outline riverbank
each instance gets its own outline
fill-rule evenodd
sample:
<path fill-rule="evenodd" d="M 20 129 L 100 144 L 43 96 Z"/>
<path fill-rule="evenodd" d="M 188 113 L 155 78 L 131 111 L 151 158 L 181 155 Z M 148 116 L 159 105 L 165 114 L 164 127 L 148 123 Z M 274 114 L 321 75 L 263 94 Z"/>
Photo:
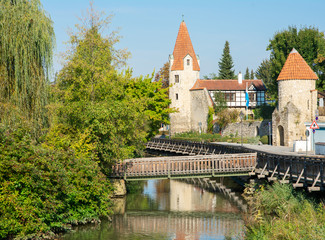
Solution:
<path fill-rule="evenodd" d="M 306 197 L 304 193 L 295 191 L 290 185 L 286 184 L 275 183 L 272 185 L 263 185 L 257 186 L 252 183 L 248 185 L 243 194 L 249 206 L 249 211 L 247 215 L 245 215 L 245 225 L 247 229 L 245 239 L 253 240 L 274 239 L 290 239 L 294 240 L 299 239 L 304 239 L 325 240 L 325 207 L 323 202 L 318 203 L 310 197 Z"/>

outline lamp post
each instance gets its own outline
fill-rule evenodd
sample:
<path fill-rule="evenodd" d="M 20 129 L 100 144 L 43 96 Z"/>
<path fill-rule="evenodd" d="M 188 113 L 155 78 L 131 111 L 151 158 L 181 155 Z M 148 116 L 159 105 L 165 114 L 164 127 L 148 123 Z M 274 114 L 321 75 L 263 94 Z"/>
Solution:
<path fill-rule="evenodd" d="M 242 126 L 242 122 L 244 115 L 242 111 L 241 111 L 239 115 L 241 122 L 241 128 L 240 126 L 241 130 L 241 147 L 243 147 L 243 139 Z"/>

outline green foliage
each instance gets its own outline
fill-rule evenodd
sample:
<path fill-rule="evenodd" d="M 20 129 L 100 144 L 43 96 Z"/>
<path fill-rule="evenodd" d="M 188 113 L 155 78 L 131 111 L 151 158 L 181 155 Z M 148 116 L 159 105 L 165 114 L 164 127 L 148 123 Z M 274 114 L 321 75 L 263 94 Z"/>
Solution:
<path fill-rule="evenodd" d="M 265 135 L 261 137 L 260 140 L 263 144 L 269 144 L 269 136 Z"/>
<path fill-rule="evenodd" d="M 211 79 L 218 79 L 218 77 L 216 73 L 210 73 L 209 75 L 205 75 L 204 74 L 203 79 L 208 79 L 206 80 Z"/>
<path fill-rule="evenodd" d="M 38 136 L 42 128 L 47 125 L 46 111 L 45 106 L 48 101 L 48 77 L 52 62 L 52 52 L 55 41 L 53 23 L 44 10 L 39 0 L 32 0 L 28 1 L 22 0 L 4 0 L 0 2 L 0 68 L 0 108 L 3 109 L 11 105 L 10 108 L 17 108 L 21 115 L 32 123 L 33 127 L 33 135 Z M 10 119 L 11 115 L 0 115 L 0 121 L 9 124 L 15 120 Z"/>
<path fill-rule="evenodd" d="M 258 68 L 257 68 L 256 72 L 256 76 L 257 78 L 262 80 L 264 83 L 267 89 L 272 89 L 272 85 L 273 83 L 271 73 L 271 61 L 267 59 L 265 59 L 265 61 L 264 59 Z"/>
<path fill-rule="evenodd" d="M 237 110 L 230 110 L 226 108 L 226 109 L 223 110 L 217 113 L 217 119 L 216 123 L 219 125 L 220 129 L 222 129 L 226 127 L 229 123 L 233 123 L 237 121 L 239 116 L 239 111 Z"/>
<path fill-rule="evenodd" d="M 67 56 L 66 64 L 58 75 L 56 84 L 52 91 L 54 102 L 51 106 L 54 112 L 53 124 L 50 130 L 49 136 L 59 136 L 53 141 L 49 140 L 54 146 L 65 144 L 67 148 L 74 148 L 78 154 L 85 154 L 100 162 L 104 172 L 108 174 L 111 165 L 120 160 L 132 157 L 140 152 L 146 139 L 156 134 L 161 123 L 168 123 L 168 114 L 173 110 L 168 108 L 170 101 L 167 93 L 168 89 L 162 87 L 162 81 L 154 82 L 150 76 L 136 78 L 132 78 L 131 71 L 117 72 L 116 67 L 124 62 L 126 55 L 122 52 L 117 51 L 114 46 L 118 39 L 116 35 L 103 36 L 100 31 L 107 27 L 109 20 L 98 15 L 91 9 L 89 18 L 86 22 L 90 22 L 91 26 L 77 26 L 78 32 L 72 35 L 70 40 L 71 50 Z"/>
<path fill-rule="evenodd" d="M 220 91 L 216 91 L 214 94 L 214 104 L 215 102 L 214 109 L 216 114 L 222 111 L 227 108 L 227 102 L 226 102 L 224 93 Z"/>
<path fill-rule="evenodd" d="M 183 140 L 193 141 L 200 142 L 226 142 L 239 143 L 241 142 L 241 138 L 237 136 L 222 136 L 221 134 L 203 133 L 199 134 L 198 132 L 186 132 L 184 133 L 176 133 L 172 138 L 172 139 Z M 243 138 L 243 143 L 246 143 L 257 144 L 259 140 L 259 137 L 254 137 L 252 138 Z"/>
<path fill-rule="evenodd" d="M 213 119 L 214 111 L 213 107 L 209 107 L 208 117 L 207 119 L 207 123 L 208 129 L 207 129 L 209 133 L 212 133 L 213 131 Z"/>
<path fill-rule="evenodd" d="M 164 87 L 163 80 L 157 81 L 152 81 L 153 77 L 145 76 L 147 77 L 141 77 L 134 79 L 130 80 L 127 84 L 127 88 L 126 92 L 130 94 L 133 98 L 137 99 L 138 103 L 143 105 L 143 112 L 149 129 L 147 129 L 147 138 L 151 138 L 157 134 L 162 123 L 169 124 L 169 113 L 175 112 L 175 110 L 168 107 L 171 102 L 168 95 L 168 88 Z"/>
<path fill-rule="evenodd" d="M 253 69 L 251 70 L 250 79 L 255 79 L 255 75 Z"/>
<path fill-rule="evenodd" d="M 253 108 L 254 117 L 257 119 L 261 118 L 264 119 L 272 119 L 272 114 L 275 108 L 274 106 L 266 105 L 268 104 L 264 104 L 260 106 L 254 109 Z"/>
<path fill-rule="evenodd" d="M 246 71 L 244 77 L 244 79 L 249 79 L 250 77 L 249 69 L 247 66 Z"/>
<path fill-rule="evenodd" d="M 319 31 L 316 27 L 304 27 L 298 30 L 294 25 L 286 30 L 279 32 L 274 35 L 273 39 L 271 39 L 267 49 L 271 51 L 270 57 L 271 65 L 270 69 L 271 73 L 272 82 L 268 83 L 268 91 L 271 96 L 275 99 L 277 98 L 277 78 L 285 62 L 287 57 L 294 47 L 301 55 L 312 69 L 318 74 L 319 80 L 317 83 L 317 88 L 321 90 L 324 89 L 325 74 L 325 44 L 324 33 Z"/>
<path fill-rule="evenodd" d="M 171 63 L 167 62 L 163 65 L 162 69 L 161 67 L 158 73 L 156 73 L 154 81 L 158 82 L 159 81 L 163 82 L 162 83 L 162 88 L 168 88 L 169 86 L 169 72 L 170 64 Z"/>
<path fill-rule="evenodd" d="M 276 183 L 275 184 L 266 188 L 262 187 L 258 189 L 253 186 L 247 186 L 244 192 L 244 196 L 250 206 L 250 211 L 247 216 L 246 221 L 247 232 L 246 233 L 246 239 L 320 239 L 324 239 L 325 233 L 325 227 L 324 223 L 325 219 L 325 208 L 323 204 L 315 206 L 314 203 L 307 199 L 301 194 L 293 192 L 291 185 Z"/>
<path fill-rule="evenodd" d="M 219 79 L 234 79 L 235 77 L 234 71 L 233 68 L 234 66 L 232 58 L 230 54 L 229 42 L 227 41 L 226 40 L 225 45 L 223 51 L 223 53 L 221 59 L 218 64 L 219 64 Z"/>
<path fill-rule="evenodd" d="M 70 228 L 70 224 L 74 224 L 78 222 L 87 222 L 110 214 L 110 202 L 109 198 L 112 190 L 110 185 L 97 163 L 89 159 L 76 157 L 73 151 L 58 150 L 54 151 L 46 147 L 46 141 L 42 146 L 33 141 L 29 133 L 31 130 L 20 127 L 10 130 L 0 127 L 0 203 L 0 238 L 6 238 L 10 236 L 27 237 L 32 238 L 36 236 L 41 237 L 51 232 L 55 232 Z"/>

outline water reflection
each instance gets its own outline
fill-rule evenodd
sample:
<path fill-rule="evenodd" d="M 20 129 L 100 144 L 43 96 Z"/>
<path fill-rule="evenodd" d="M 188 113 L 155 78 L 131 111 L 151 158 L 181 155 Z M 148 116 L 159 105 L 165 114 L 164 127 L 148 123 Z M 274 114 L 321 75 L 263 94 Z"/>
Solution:
<path fill-rule="evenodd" d="M 243 222 L 238 208 L 220 194 L 211 193 L 187 183 L 170 180 L 151 180 L 145 185 L 143 193 L 139 194 L 132 194 L 128 195 L 124 203 L 120 203 L 119 212 L 122 214 L 115 215 L 112 222 L 103 221 L 101 226 L 81 228 L 74 233 L 67 234 L 63 237 L 68 240 L 77 239 L 138 239 L 241 239 L 243 234 Z"/>

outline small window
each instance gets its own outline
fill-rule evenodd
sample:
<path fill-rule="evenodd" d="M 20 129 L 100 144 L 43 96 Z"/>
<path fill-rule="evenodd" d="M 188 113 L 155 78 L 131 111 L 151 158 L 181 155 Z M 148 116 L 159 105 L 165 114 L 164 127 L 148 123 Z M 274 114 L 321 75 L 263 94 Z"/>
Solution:
<path fill-rule="evenodd" d="M 234 93 L 224 93 L 225 99 L 227 102 L 235 102 L 236 100 L 236 94 Z"/>
<path fill-rule="evenodd" d="M 255 102 L 256 100 L 256 93 L 254 92 L 250 92 L 249 95 L 249 101 L 251 102 Z"/>
<path fill-rule="evenodd" d="M 190 63 L 190 59 L 187 59 L 187 64 L 189 67 Z"/>
<path fill-rule="evenodd" d="M 175 83 L 179 83 L 179 75 L 175 75 Z"/>
<path fill-rule="evenodd" d="M 176 100 L 178 100 L 178 93 L 176 93 Z"/>

